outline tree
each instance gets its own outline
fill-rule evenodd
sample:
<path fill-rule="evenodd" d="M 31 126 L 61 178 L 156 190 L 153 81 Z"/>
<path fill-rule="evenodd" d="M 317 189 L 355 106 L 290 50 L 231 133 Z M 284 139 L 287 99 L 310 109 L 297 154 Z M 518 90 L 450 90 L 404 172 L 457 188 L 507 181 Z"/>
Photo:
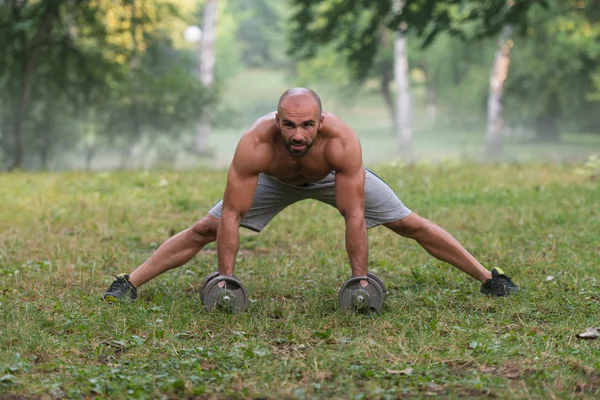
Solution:
<path fill-rule="evenodd" d="M 360 81 L 366 78 L 373 67 L 380 51 L 381 26 L 396 32 L 395 48 L 397 57 L 395 59 L 396 83 L 398 87 L 398 107 L 395 114 L 401 147 L 410 147 L 410 102 L 408 93 L 407 64 L 405 60 L 407 35 L 411 33 L 420 38 L 423 47 L 429 46 L 439 34 L 444 32 L 465 39 L 479 39 L 497 34 L 507 23 L 521 30 L 527 26 L 527 13 L 533 4 L 545 1 L 515 1 L 513 6 L 509 8 L 505 7 L 505 0 L 482 0 L 467 2 L 460 0 L 407 0 L 401 3 L 397 0 L 372 2 L 367 0 L 292 0 L 297 9 L 293 16 L 295 26 L 291 34 L 290 52 L 297 56 L 310 58 L 315 56 L 320 48 L 333 44 L 337 51 L 342 54 L 353 73 L 356 80 Z"/>
<path fill-rule="evenodd" d="M 290 36 L 291 41 L 290 52 L 295 55 L 310 57 L 316 54 L 318 48 L 329 43 L 334 43 L 337 49 L 343 54 L 357 78 L 364 78 L 368 73 L 375 59 L 379 46 L 377 30 L 383 25 L 395 32 L 399 24 L 406 23 L 407 33 L 414 32 L 421 40 L 424 47 L 433 42 L 437 35 L 443 32 L 466 39 L 476 39 L 496 35 L 507 22 L 521 31 L 527 27 L 527 12 L 535 4 L 544 4 L 546 0 L 516 0 L 514 6 L 505 8 L 505 0 L 475 0 L 468 2 L 461 0 L 406 0 L 401 13 L 394 13 L 392 1 L 348 0 L 291 0 L 296 10 L 291 17 L 295 24 Z"/>
<path fill-rule="evenodd" d="M 510 59 L 510 48 L 512 47 L 511 34 L 512 28 L 506 24 L 497 42 L 498 48 L 494 56 L 490 78 L 489 90 L 487 108 L 487 118 L 486 139 L 487 151 L 489 155 L 497 155 L 501 153 L 501 139 L 504 126 L 504 122 L 502 110 L 502 97 L 504 89 L 504 84 L 507 78 Z"/>
<path fill-rule="evenodd" d="M 411 155 L 412 139 L 412 119 L 409 70 L 407 50 L 407 24 L 402 21 L 395 31 L 394 50 L 394 79 L 397 89 L 397 107 L 395 111 L 396 122 L 395 124 L 399 147 L 402 152 L 409 156 Z M 405 0 L 393 0 L 393 12 L 400 15 L 406 5 Z"/>
<path fill-rule="evenodd" d="M 8 85 L 11 96 L 16 99 L 12 121 L 13 125 L 13 157 L 11 168 L 22 168 L 23 164 L 24 147 L 23 136 L 23 124 L 28 112 L 31 92 L 40 58 L 47 58 L 55 46 L 60 46 L 56 54 L 69 55 L 73 54 L 73 47 L 68 35 L 60 29 L 62 22 L 62 16 L 61 9 L 66 7 L 67 0 L 50 0 L 43 2 L 24 1 L 12 1 L 4 3 L 0 9 L 0 65 L 0 70 L 9 71 L 14 78 Z M 75 6 L 81 5 L 82 1 L 76 1 Z"/>
<path fill-rule="evenodd" d="M 140 0 L 98 0 L 91 2 L 79 0 L 53 0 L 43 1 L 16 0 L 0 3 L 0 89 L 0 101 L 17 112 L 0 111 L 0 125 L 6 127 L 7 120 L 12 125 L 11 140 L 0 143 L 12 147 L 11 168 L 22 168 L 27 150 L 39 152 L 42 166 L 47 166 L 53 148 L 73 146 L 81 140 L 86 151 L 86 164 L 90 165 L 96 147 L 102 136 L 114 142 L 122 142 L 123 160 L 127 160 L 134 145 L 169 120 L 172 132 L 193 120 L 190 107 L 195 115 L 209 99 L 194 79 L 187 59 L 174 49 L 171 31 L 181 36 L 182 29 L 177 28 L 178 12 L 181 0 L 144 1 Z M 149 48 L 153 48 L 162 55 L 150 61 Z M 176 104 L 185 99 L 188 103 Z"/>
<path fill-rule="evenodd" d="M 560 140 L 560 126 L 589 131 L 600 131 L 600 117 L 594 95 L 595 91 L 594 80 L 600 70 L 600 31 L 599 10 L 597 2 L 550 0 L 548 9 L 539 9 L 532 11 L 530 27 L 525 38 L 515 45 L 513 51 L 513 61 L 507 82 L 506 95 L 507 116 L 514 123 L 533 127 L 537 140 L 550 141 Z"/>
<path fill-rule="evenodd" d="M 285 56 L 285 37 L 282 33 L 286 28 L 284 24 L 289 13 L 287 1 L 275 0 L 230 0 L 232 12 L 236 14 L 239 21 L 239 26 L 236 33 L 236 40 L 239 44 L 242 62 L 249 67 L 259 67 L 268 68 L 285 66 L 289 61 Z"/>
<path fill-rule="evenodd" d="M 198 57 L 198 76 L 204 87 L 209 91 L 213 88 L 215 74 L 214 73 L 216 55 L 215 46 L 217 31 L 217 25 L 219 10 L 219 0 L 206 0 L 202 29 L 202 35 L 199 46 Z M 207 106 L 200 114 L 196 123 L 195 144 L 195 151 L 199 154 L 209 154 L 209 149 L 208 140 L 211 130 L 211 109 Z"/>

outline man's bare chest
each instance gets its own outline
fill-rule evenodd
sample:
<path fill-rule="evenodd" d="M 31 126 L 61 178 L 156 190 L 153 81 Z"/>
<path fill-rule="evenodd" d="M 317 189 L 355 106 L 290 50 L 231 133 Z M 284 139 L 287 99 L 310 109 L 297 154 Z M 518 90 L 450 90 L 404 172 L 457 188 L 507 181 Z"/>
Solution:
<path fill-rule="evenodd" d="M 321 154 L 312 154 L 295 160 L 284 157 L 276 158 L 272 164 L 264 173 L 277 179 L 285 183 L 294 184 L 298 184 L 314 182 L 324 179 L 332 170 L 331 166 L 326 162 L 325 157 Z"/>

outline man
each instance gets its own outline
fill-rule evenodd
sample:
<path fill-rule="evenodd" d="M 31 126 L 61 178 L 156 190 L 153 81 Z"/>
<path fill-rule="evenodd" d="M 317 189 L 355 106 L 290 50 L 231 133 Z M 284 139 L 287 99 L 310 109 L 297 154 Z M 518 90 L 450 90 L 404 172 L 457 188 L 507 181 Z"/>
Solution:
<path fill-rule="evenodd" d="M 345 239 L 353 276 L 366 276 L 368 265 L 367 229 L 381 224 L 402 236 L 414 239 L 433 256 L 457 267 L 482 283 L 481 293 L 503 296 L 520 290 L 498 267 L 488 271 L 448 233 L 440 227 L 408 209 L 385 182 L 363 166 L 360 142 L 354 131 L 335 115 L 322 111 L 320 97 L 310 89 L 294 88 L 285 92 L 280 98 L 276 112 L 268 114 L 257 120 L 240 139 L 229 169 L 224 197 L 208 214 L 191 227 L 172 237 L 159 247 L 153 255 L 130 274 L 119 274 L 103 296 L 108 302 L 124 298 L 136 299 L 138 287 L 164 272 L 187 263 L 208 243 L 217 241 L 218 271 L 220 275 L 232 276 L 239 245 L 239 226 L 260 232 L 275 215 L 289 205 L 304 199 L 316 199 L 336 207 L 345 220 L 346 232 Z"/>

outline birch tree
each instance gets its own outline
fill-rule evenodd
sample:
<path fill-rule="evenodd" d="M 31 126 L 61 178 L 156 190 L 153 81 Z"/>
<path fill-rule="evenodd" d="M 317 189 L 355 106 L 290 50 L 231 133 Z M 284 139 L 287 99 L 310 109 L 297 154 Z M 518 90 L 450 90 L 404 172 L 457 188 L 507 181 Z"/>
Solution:
<path fill-rule="evenodd" d="M 291 0 L 296 9 L 292 17 L 295 25 L 290 35 L 291 43 L 290 52 L 304 58 L 314 58 L 320 48 L 333 45 L 354 73 L 354 78 L 358 81 L 365 80 L 381 52 L 380 30 L 382 26 L 395 33 L 394 48 L 394 72 L 397 94 L 396 122 L 399 147 L 410 152 L 412 138 L 410 92 L 407 56 L 406 35 L 411 31 L 424 49 L 442 32 L 465 39 L 479 39 L 497 35 L 507 24 L 521 28 L 527 25 L 528 10 L 535 4 L 544 3 L 544 0 L 515 0 L 512 7 L 506 8 L 506 0 L 475 0 L 467 2 L 463 0 L 393 0 L 381 1 L 359 0 Z"/>
<path fill-rule="evenodd" d="M 399 149 L 407 155 L 410 155 L 412 146 L 412 115 L 410 95 L 410 84 L 407 43 L 407 23 L 401 22 L 396 31 L 394 43 L 394 76 L 397 93 L 396 111 L 395 113 L 397 120 L 395 125 L 397 130 L 396 134 L 398 141 Z M 403 0 L 393 0 L 393 11 L 397 14 L 401 14 L 405 1 Z"/>
<path fill-rule="evenodd" d="M 489 155 L 498 155 L 502 153 L 502 135 L 504 124 L 502 97 L 510 63 L 510 50 L 512 46 L 511 35 L 511 27 L 506 24 L 497 42 L 498 48 L 495 54 L 490 76 L 487 110 L 487 120 L 486 139 L 487 151 Z"/>
<path fill-rule="evenodd" d="M 202 35 L 200 41 L 198 55 L 198 77 L 205 88 L 210 91 L 213 87 L 214 81 L 214 72 L 216 55 L 215 48 L 219 1 L 217 0 L 207 0 L 205 6 L 203 20 Z M 206 154 L 210 153 L 209 146 L 209 137 L 211 133 L 211 129 L 212 107 L 207 104 L 203 109 L 198 118 L 195 128 L 195 151 L 199 154 Z"/>

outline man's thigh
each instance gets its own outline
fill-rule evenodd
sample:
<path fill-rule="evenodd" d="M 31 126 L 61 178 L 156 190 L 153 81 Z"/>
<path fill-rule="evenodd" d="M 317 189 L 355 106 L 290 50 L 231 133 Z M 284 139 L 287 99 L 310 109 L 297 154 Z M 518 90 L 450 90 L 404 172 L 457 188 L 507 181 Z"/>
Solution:
<path fill-rule="evenodd" d="M 407 208 L 392 189 L 379 177 L 367 168 L 365 168 L 366 179 L 365 180 L 365 218 L 368 228 L 403 219 L 411 213 L 411 210 Z M 334 183 L 335 175 L 331 174 L 329 177 L 322 181 L 312 185 L 306 189 L 308 197 L 318 200 L 337 208 L 335 197 L 335 187 Z"/>
<path fill-rule="evenodd" d="M 365 192 L 365 217 L 368 228 L 403 219 L 411 214 L 411 210 L 407 208 L 388 184 L 381 178 L 367 168 L 366 169 Z"/>

